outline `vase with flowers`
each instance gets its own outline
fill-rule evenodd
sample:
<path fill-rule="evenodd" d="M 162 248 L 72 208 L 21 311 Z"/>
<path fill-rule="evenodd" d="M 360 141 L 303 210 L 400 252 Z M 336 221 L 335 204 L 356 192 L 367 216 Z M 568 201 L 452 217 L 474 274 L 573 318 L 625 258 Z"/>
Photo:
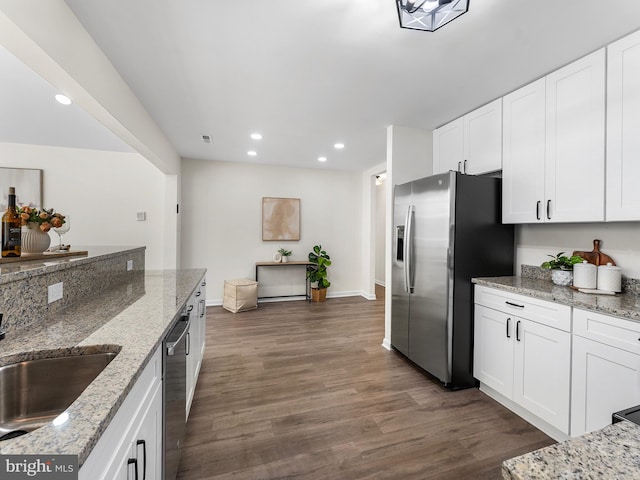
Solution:
<path fill-rule="evenodd" d="M 23 254 L 38 253 L 44 252 L 50 246 L 50 237 L 48 234 L 51 228 L 58 228 L 65 224 L 65 216 L 59 213 L 54 212 L 54 209 L 38 209 L 27 206 L 23 206 L 18 209 L 18 213 L 21 219 L 22 227 L 21 250 Z"/>

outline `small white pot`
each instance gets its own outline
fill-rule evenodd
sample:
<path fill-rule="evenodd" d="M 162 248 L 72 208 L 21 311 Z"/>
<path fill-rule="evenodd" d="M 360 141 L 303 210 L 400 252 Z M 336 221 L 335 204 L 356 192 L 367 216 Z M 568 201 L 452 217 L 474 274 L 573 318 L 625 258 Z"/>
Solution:
<path fill-rule="evenodd" d="M 552 278 L 552 282 L 556 285 L 563 286 L 567 286 L 571 285 L 573 277 L 573 272 L 565 270 L 554 269 L 551 274 Z"/>

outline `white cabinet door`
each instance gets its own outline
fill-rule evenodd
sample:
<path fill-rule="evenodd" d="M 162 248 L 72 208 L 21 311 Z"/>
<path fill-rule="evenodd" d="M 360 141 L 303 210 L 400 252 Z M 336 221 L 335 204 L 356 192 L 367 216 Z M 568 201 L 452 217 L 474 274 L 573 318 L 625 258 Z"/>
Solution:
<path fill-rule="evenodd" d="M 136 464 L 138 471 L 138 476 L 134 478 L 153 480 L 161 480 L 162 464 L 162 390 L 159 384 L 151 399 L 142 419 L 140 426 L 132 446 L 133 450 L 133 454 L 132 458 L 136 458 Z"/>
<path fill-rule="evenodd" d="M 545 200 L 544 211 L 547 221 L 560 222 L 604 221 L 605 113 L 605 50 L 601 49 L 548 75 L 546 79 L 546 109 Z"/>
<path fill-rule="evenodd" d="M 463 161 L 462 169 L 464 173 L 475 175 L 490 172 L 501 170 L 502 166 L 502 99 L 498 99 L 463 116 L 463 134 L 464 138 Z"/>
<path fill-rule="evenodd" d="M 462 171 L 463 153 L 463 119 L 461 117 L 433 131 L 433 174 L 445 173 L 450 170 L 458 171 Z"/>
<path fill-rule="evenodd" d="M 543 78 L 503 97 L 503 204 L 502 223 L 530 223 L 543 222 L 545 147 L 545 126 L 546 122 L 545 105 L 545 79 Z"/>
<path fill-rule="evenodd" d="M 571 436 L 577 436 L 600 429 L 611 423 L 613 413 L 640 404 L 640 356 L 608 345 L 574 335 L 573 340 L 573 360 L 571 418 Z"/>
<path fill-rule="evenodd" d="M 507 314 L 476 304 L 474 318 L 474 377 L 480 381 L 508 398 L 512 398 L 513 386 L 513 341 L 515 318 Z"/>
<path fill-rule="evenodd" d="M 569 435 L 569 413 L 570 403 L 571 337 L 570 333 L 523 319 L 516 318 L 515 329 L 514 382 L 513 400 L 538 417 L 544 420 L 564 433 Z"/>
<path fill-rule="evenodd" d="M 608 46 L 607 91 L 607 128 L 606 221 L 627 221 L 640 220 L 640 159 L 640 67 L 640 32 L 636 32 Z"/>

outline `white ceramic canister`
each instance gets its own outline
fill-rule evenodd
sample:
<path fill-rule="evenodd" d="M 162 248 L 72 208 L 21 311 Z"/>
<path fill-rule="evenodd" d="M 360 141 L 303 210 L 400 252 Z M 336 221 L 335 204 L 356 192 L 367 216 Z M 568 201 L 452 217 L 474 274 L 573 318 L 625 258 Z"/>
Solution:
<path fill-rule="evenodd" d="M 602 265 L 598 267 L 597 280 L 597 289 L 615 292 L 621 292 L 621 268 L 608 263 L 607 265 Z"/>
<path fill-rule="evenodd" d="M 573 268 L 574 275 L 573 276 L 573 286 L 577 288 L 582 288 L 595 289 L 597 286 L 597 269 L 596 265 L 590 263 L 585 260 L 581 263 L 575 264 Z"/>

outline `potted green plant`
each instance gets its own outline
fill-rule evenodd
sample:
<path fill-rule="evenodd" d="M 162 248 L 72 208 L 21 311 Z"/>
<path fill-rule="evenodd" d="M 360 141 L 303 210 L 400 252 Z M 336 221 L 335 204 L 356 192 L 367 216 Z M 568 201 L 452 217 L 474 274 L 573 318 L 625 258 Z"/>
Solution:
<path fill-rule="evenodd" d="M 327 267 L 332 264 L 330 257 L 327 252 L 323 250 L 321 245 L 316 245 L 308 255 L 308 259 L 311 264 L 307 266 L 306 271 L 307 277 L 311 285 L 311 293 L 312 301 L 319 302 L 326 300 L 326 290 L 331 284 L 327 278 Z"/>
<path fill-rule="evenodd" d="M 288 261 L 288 257 L 292 255 L 292 251 L 288 250 L 284 248 L 280 248 L 278 251 L 279 254 L 280 252 L 281 257 L 281 261 L 284 263 Z"/>
<path fill-rule="evenodd" d="M 562 286 L 567 286 L 571 284 L 573 277 L 573 266 L 578 263 L 581 263 L 583 259 L 576 255 L 568 257 L 563 254 L 566 252 L 560 252 L 556 255 L 548 255 L 552 259 L 543 263 L 541 267 L 552 271 L 552 280 L 554 284 Z"/>

